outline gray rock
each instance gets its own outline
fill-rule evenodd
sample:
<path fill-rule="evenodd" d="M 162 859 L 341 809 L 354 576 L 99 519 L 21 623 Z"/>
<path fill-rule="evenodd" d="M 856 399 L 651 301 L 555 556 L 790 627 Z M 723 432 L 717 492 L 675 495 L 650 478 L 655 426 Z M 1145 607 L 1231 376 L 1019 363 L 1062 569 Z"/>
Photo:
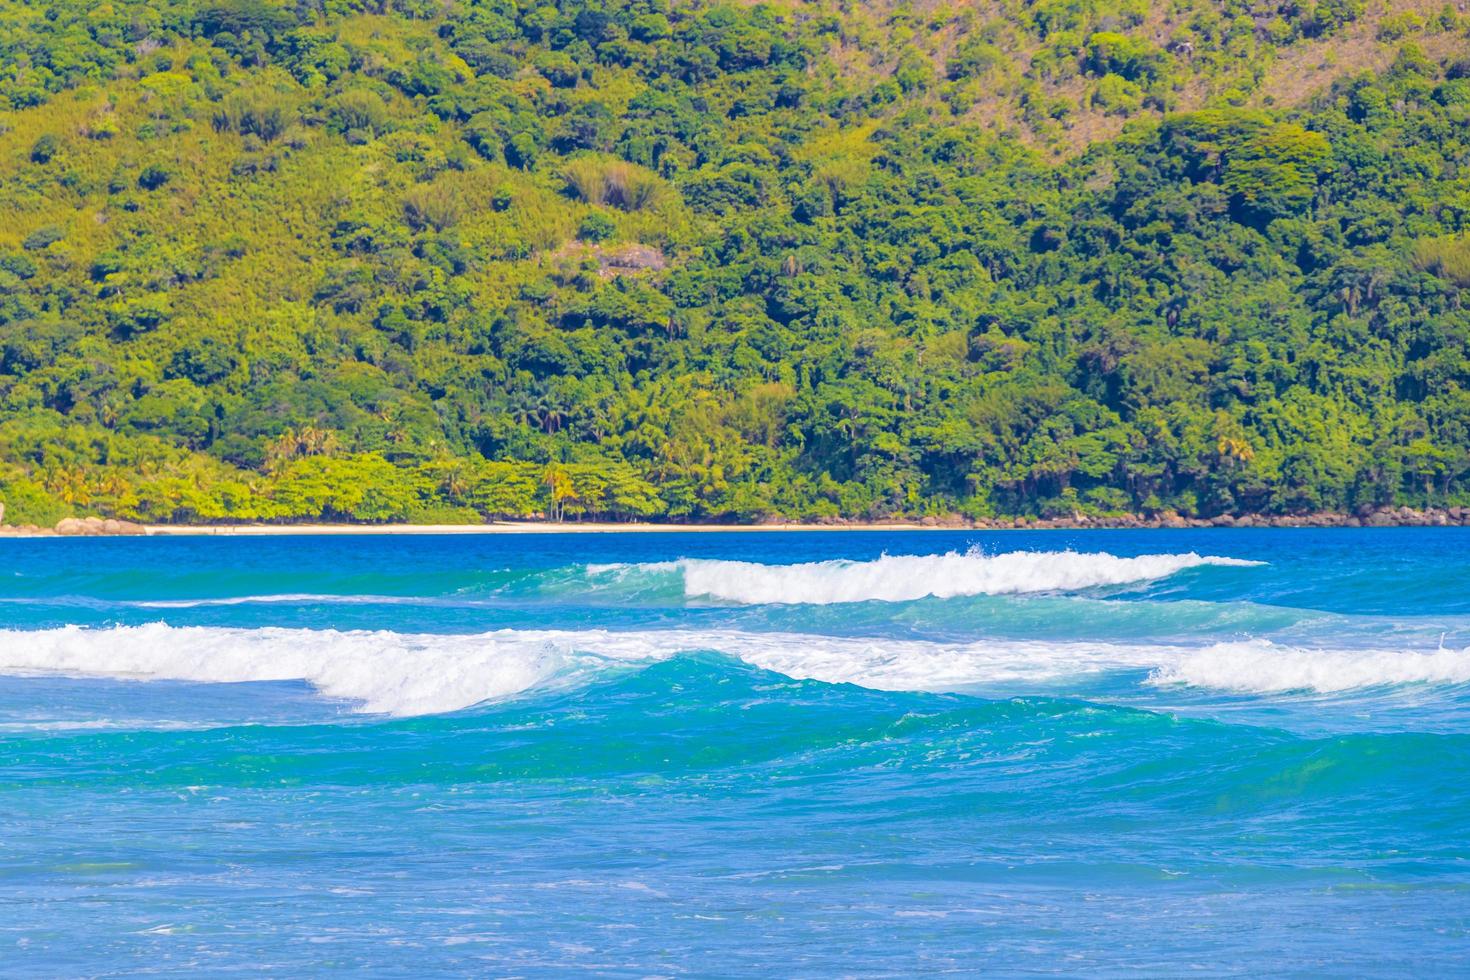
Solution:
<path fill-rule="evenodd" d="M 146 528 L 142 525 L 133 522 L 90 516 L 85 518 L 67 517 L 59 521 L 55 527 L 55 533 L 68 536 L 135 535 L 146 534 Z"/>

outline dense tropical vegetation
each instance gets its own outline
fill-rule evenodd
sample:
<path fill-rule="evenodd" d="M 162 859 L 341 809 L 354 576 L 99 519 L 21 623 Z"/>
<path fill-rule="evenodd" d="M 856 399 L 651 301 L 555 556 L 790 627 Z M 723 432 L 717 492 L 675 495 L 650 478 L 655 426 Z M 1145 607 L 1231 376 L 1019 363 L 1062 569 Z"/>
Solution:
<path fill-rule="evenodd" d="M 1158 512 L 1204 515 L 1470 502 L 1470 21 L 1448 6 L 1322 2 L 1005 0 L 988 3 L 742 3 L 654 0 L 111 0 L 0 0 L 0 492 L 9 520 L 49 523 L 73 511 L 156 521 L 340 519 L 454 521 L 525 515 L 729 519 Z"/>

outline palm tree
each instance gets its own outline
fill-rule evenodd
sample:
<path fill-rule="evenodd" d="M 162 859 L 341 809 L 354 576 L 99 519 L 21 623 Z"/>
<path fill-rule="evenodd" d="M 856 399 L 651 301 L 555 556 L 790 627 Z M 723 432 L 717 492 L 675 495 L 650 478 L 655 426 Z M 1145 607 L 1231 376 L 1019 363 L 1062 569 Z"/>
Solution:
<path fill-rule="evenodd" d="M 517 388 L 511 392 L 509 400 L 509 416 L 520 425 L 529 426 L 537 417 L 537 408 L 535 396 L 524 388 Z"/>
<path fill-rule="evenodd" d="M 443 461 L 443 467 L 441 479 L 441 488 L 450 498 L 457 502 L 462 502 L 463 495 L 468 491 L 469 479 L 467 468 L 463 459 L 450 458 Z"/>
<path fill-rule="evenodd" d="M 543 471 L 543 480 L 550 490 L 550 506 L 548 515 L 551 520 L 559 522 L 564 518 L 566 499 L 576 499 L 574 487 L 569 473 L 559 465 L 552 464 Z"/>

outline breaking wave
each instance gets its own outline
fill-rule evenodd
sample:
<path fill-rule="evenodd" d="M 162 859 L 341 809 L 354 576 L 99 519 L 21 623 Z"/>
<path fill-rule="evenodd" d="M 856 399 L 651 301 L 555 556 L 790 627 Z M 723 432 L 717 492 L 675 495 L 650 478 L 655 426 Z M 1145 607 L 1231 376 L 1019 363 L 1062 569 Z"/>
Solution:
<path fill-rule="evenodd" d="M 690 630 L 608 631 L 506 630 L 470 635 L 267 628 L 175 627 L 161 624 L 127 627 L 0 631 L 0 674 L 68 674 L 142 680 L 161 679 L 216 683 L 300 680 L 324 695 L 353 702 L 363 711 L 396 715 L 440 714 L 550 685 L 571 685 L 617 666 L 630 667 L 687 653 L 714 651 L 790 677 L 897 691 L 955 691 L 1135 670 L 1152 686 L 1175 685 L 1260 694 L 1301 690 L 1328 693 L 1388 685 L 1470 683 L 1470 649 L 1423 653 L 1370 650 L 1314 650 L 1255 641 L 1198 647 L 1038 641 L 981 641 L 968 643 L 846 638 L 804 634 Z"/>
<path fill-rule="evenodd" d="M 876 600 L 893 602 L 965 596 L 1072 591 L 1162 579 L 1188 569 L 1205 566 L 1253 567 L 1264 563 L 1189 553 L 1120 557 L 1105 553 L 1019 551 L 990 555 L 973 552 L 922 556 L 885 556 L 866 562 L 838 560 L 788 565 L 771 565 L 740 561 L 688 559 L 660 566 L 621 566 L 651 569 L 675 567 L 681 572 L 686 596 L 710 598 L 744 604 L 829 604 Z M 619 566 L 591 566 L 588 572 L 616 570 Z"/>
<path fill-rule="evenodd" d="M 1266 694 L 1300 691 L 1329 694 L 1376 687 L 1421 684 L 1470 684 L 1470 648 L 1459 650 L 1443 648 L 1428 652 L 1409 652 L 1382 650 L 1312 650 L 1275 645 L 1264 640 L 1240 643 L 1221 643 L 1182 655 L 1176 663 L 1160 668 L 1151 680 L 1160 684 L 1174 683 L 1241 693 Z"/>
<path fill-rule="evenodd" d="M 872 601 L 901 602 L 923 599 L 1075 592 L 1161 580 L 1187 570 L 1205 567 L 1255 568 L 1264 562 L 1189 553 L 1121 557 L 1102 552 L 1024 551 L 988 554 L 973 551 L 931 555 L 886 555 L 870 561 L 834 560 L 796 564 L 770 564 L 748 561 L 690 558 L 659 562 L 567 565 L 546 569 L 483 570 L 418 577 L 411 581 L 396 581 L 388 592 L 358 592 L 345 583 L 343 590 L 266 591 L 208 595 L 209 583 L 190 583 L 204 594 L 156 595 L 119 597 L 80 595 L 0 596 L 0 603 L 104 608 L 115 607 L 162 610 L 241 606 L 388 605 L 474 608 L 526 602 L 567 601 L 665 606 L 703 600 L 740 605 L 823 605 Z M 239 588 L 232 580 L 218 585 L 222 590 Z"/>

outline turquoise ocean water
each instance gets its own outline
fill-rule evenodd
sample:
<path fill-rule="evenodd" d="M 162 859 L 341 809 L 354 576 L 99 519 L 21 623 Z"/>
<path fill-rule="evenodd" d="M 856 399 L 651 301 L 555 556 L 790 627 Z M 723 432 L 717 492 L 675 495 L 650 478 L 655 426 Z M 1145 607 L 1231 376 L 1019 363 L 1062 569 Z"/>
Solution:
<path fill-rule="evenodd" d="M 402 975 L 892 975 L 965 973 L 1445 975 L 1470 973 L 1470 531 L 1458 529 L 1285 530 L 997 533 L 786 533 L 0 540 L 0 973 L 10 977 L 241 972 Z"/>

